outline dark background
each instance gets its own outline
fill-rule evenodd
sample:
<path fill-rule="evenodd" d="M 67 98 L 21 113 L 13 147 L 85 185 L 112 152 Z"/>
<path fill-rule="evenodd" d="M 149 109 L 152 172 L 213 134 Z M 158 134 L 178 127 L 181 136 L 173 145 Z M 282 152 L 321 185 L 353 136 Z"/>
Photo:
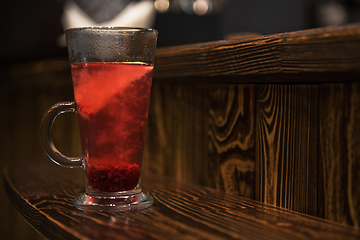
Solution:
<path fill-rule="evenodd" d="M 248 31 L 264 34 L 293 31 L 317 27 L 325 25 L 321 20 L 319 9 L 322 5 L 334 2 L 343 6 L 348 16 L 344 23 L 359 21 L 360 13 L 360 0 L 341 0 L 335 1 L 313 0 L 295 0 L 291 1 L 285 0 L 254 0 L 250 1 L 240 0 L 228 0 L 227 4 L 218 13 L 202 16 L 187 14 L 181 11 L 172 11 L 157 14 L 154 27 L 159 31 L 158 47 L 218 40 L 223 39 L 228 33 Z M 57 45 L 57 38 L 63 31 L 60 20 L 65 0 L 39 0 L 29 1 L 20 0 L 16 1 L 3 1 L 2 13 L 0 19 L 2 32 L 1 41 L 2 48 L 0 56 L 2 62 L 22 61 L 43 58 L 66 56 L 66 49 Z M 117 1 L 121 3 L 130 1 Z"/>

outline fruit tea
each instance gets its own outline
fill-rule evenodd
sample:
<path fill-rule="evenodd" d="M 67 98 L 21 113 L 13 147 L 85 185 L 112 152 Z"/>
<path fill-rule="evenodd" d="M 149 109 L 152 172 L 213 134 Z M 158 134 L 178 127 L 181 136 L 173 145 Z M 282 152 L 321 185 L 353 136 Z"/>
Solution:
<path fill-rule="evenodd" d="M 142 159 L 143 155 L 150 97 L 153 67 L 152 65 L 137 63 L 113 63 L 71 63 L 71 69 L 73 80 L 74 93 L 76 101 L 79 128 L 83 154 L 85 160 L 87 179 L 89 184 L 93 189 L 104 192 L 116 192 L 127 191 L 136 188 L 140 179 Z"/>

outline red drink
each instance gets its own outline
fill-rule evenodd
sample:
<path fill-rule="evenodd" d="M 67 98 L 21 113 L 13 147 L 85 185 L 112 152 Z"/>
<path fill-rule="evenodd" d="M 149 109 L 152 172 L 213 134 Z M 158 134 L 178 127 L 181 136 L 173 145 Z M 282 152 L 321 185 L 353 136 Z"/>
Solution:
<path fill-rule="evenodd" d="M 150 96 L 153 66 L 144 64 L 110 63 L 76 63 L 71 65 L 75 98 L 76 99 L 78 120 L 83 153 L 86 161 L 86 172 L 89 185 L 94 189 L 105 192 L 114 192 L 131 190 L 137 186 L 140 178 L 141 163 L 143 155 Z"/>

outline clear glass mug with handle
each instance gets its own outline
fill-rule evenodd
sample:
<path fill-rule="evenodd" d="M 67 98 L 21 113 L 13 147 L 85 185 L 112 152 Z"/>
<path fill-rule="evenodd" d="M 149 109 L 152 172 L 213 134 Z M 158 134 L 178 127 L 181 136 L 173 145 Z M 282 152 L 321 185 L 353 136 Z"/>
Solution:
<path fill-rule="evenodd" d="M 157 31 L 153 29 L 113 27 L 86 27 L 69 29 L 65 31 L 72 76 L 75 101 L 67 102 L 60 102 L 52 106 L 45 114 L 40 125 L 40 131 L 43 148 L 51 160 L 61 166 L 72 168 L 84 168 L 86 174 L 85 193 L 75 198 L 73 202 L 75 207 L 82 210 L 107 211 L 120 211 L 146 208 L 152 205 L 153 197 L 141 191 L 141 168 L 145 139 L 153 70 L 157 37 Z M 83 156 L 79 157 L 68 157 L 59 152 L 54 145 L 50 134 L 52 125 L 58 115 L 67 112 L 75 112 L 77 116 Z"/>

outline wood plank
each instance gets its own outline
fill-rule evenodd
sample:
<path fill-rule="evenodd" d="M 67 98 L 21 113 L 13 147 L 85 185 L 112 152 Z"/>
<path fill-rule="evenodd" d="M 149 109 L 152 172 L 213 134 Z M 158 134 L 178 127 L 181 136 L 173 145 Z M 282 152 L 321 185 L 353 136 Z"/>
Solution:
<path fill-rule="evenodd" d="M 360 83 L 340 83 L 338 84 L 324 84 L 320 85 L 320 109 L 319 113 L 320 127 L 320 161 L 322 164 L 322 170 L 320 173 L 323 183 L 323 187 L 320 192 L 325 195 L 324 204 L 325 217 L 331 220 L 360 227 L 360 191 L 359 187 L 360 183 L 360 124 Z"/>
<path fill-rule="evenodd" d="M 218 84 L 212 85 L 209 89 L 209 120 L 210 124 L 208 132 L 209 138 L 209 163 L 212 167 L 213 174 L 217 189 L 230 193 L 254 199 L 254 192 L 255 184 L 254 180 L 255 170 L 255 147 L 254 143 L 255 133 L 255 85 L 241 85 L 237 84 L 225 85 Z"/>
<path fill-rule="evenodd" d="M 318 169 L 317 164 L 318 98 L 317 85 L 280 85 L 272 84 L 270 85 L 257 85 L 256 120 L 256 142 L 255 146 L 256 150 L 256 180 L 255 199 L 267 203 L 308 214 L 318 216 L 317 201 L 318 197 L 317 190 L 317 173 Z"/>
<path fill-rule="evenodd" d="M 34 165 L 29 162 L 25 162 L 18 165 L 7 166 L 4 170 L 5 186 L 10 199 L 16 208 L 32 226 L 46 236 L 52 239 L 192 239 L 353 239 L 360 239 L 360 232 L 353 228 L 283 209 L 264 204 L 238 196 L 230 195 L 211 189 L 157 177 L 153 175 L 145 175 L 143 181 L 144 189 L 152 194 L 155 200 L 154 205 L 149 209 L 141 211 L 110 213 L 102 212 L 84 212 L 76 210 L 72 204 L 72 199 L 84 190 L 84 175 L 81 169 L 67 169 L 54 165 L 50 161 L 46 164 Z"/>
<path fill-rule="evenodd" d="M 167 47 L 157 49 L 154 75 L 154 79 L 169 81 L 175 78 L 183 77 L 242 76 L 234 79 L 237 83 L 250 81 L 263 83 L 277 81 L 285 82 L 310 81 L 334 81 L 341 80 L 337 74 L 327 74 L 331 73 L 340 73 L 350 75 L 355 72 L 359 75 L 360 69 L 360 59 L 358 55 L 360 51 L 360 24 L 350 24 L 352 25 L 339 26 L 276 34 L 250 38 L 244 38 L 236 40 L 227 40 L 181 46 Z M 271 78 L 263 78 L 269 75 L 276 75 Z M 313 79 L 312 74 L 317 74 Z M 355 77 L 353 80 L 358 81 Z"/>
<path fill-rule="evenodd" d="M 154 173 L 164 176 L 171 176 L 177 179 L 208 186 L 215 186 L 214 181 L 211 175 L 208 161 L 207 138 L 208 125 L 207 90 L 207 86 L 200 84 L 161 84 L 153 83 L 148 124 L 144 161 L 144 167 Z"/>
<path fill-rule="evenodd" d="M 154 83 L 149 116 L 149 125 L 145 150 L 144 166 L 152 172 L 165 176 L 172 176 L 177 179 L 220 189 L 228 193 L 254 198 L 254 166 L 255 160 L 254 135 L 255 127 L 254 123 L 255 115 L 255 85 L 187 84 L 160 84 Z"/>

